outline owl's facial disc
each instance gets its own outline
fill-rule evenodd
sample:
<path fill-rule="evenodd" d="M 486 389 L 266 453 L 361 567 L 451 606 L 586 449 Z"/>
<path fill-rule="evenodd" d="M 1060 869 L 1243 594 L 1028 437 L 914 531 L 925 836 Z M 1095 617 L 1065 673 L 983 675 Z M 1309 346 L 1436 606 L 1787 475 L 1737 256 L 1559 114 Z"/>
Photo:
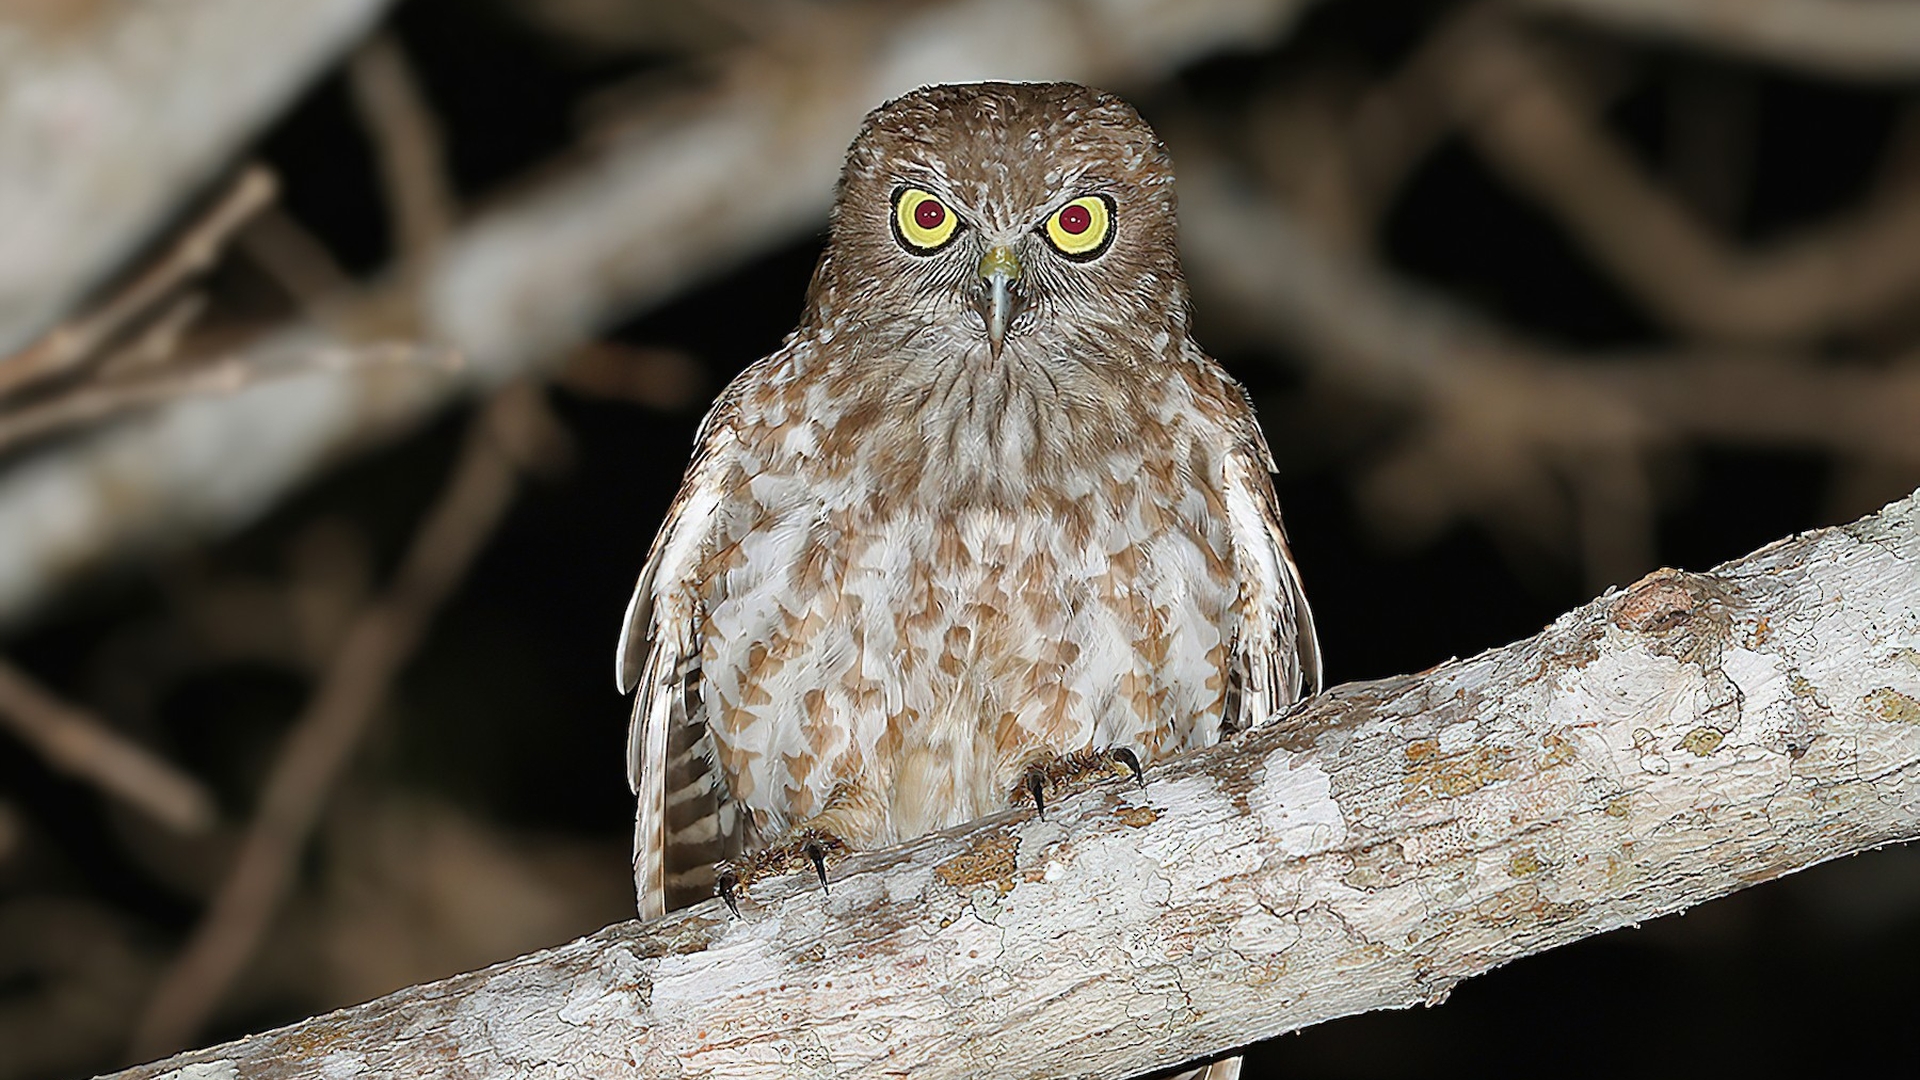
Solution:
<path fill-rule="evenodd" d="M 1017 254 L 1009 245 L 996 245 L 989 248 L 977 266 L 982 289 L 975 301 L 987 328 L 992 357 L 997 361 L 1000 357 L 1008 327 L 1024 298 L 1015 290 L 1022 273 L 1022 266 Z"/>

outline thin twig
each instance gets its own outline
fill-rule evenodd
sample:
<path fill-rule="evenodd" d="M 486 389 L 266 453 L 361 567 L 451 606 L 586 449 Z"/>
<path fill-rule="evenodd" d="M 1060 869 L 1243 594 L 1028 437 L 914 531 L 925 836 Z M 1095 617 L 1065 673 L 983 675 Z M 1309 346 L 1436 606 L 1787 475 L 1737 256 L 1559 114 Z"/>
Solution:
<path fill-rule="evenodd" d="M 429 363 L 456 367 L 459 358 L 448 350 L 401 343 L 377 343 L 354 347 L 317 348 L 306 354 L 268 365 L 260 363 L 262 358 L 243 352 L 127 377 L 90 383 L 42 402 L 0 414 L 0 454 L 71 428 L 100 421 L 125 412 L 186 397 L 228 394 L 258 382 L 321 369 L 389 363 Z"/>
<path fill-rule="evenodd" d="M 417 272 L 445 242 L 456 217 L 456 203 L 443 161 L 443 143 L 440 128 L 396 37 L 389 31 L 372 36 L 355 51 L 348 66 L 348 77 L 357 108 L 375 147 L 400 265 Z"/>
<path fill-rule="evenodd" d="M 177 355 L 182 341 L 208 306 L 207 296 L 201 292 L 189 292 L 168 303 L 132 341 L 107 353 L 97 364 L 97 377 L 107 380 L 159 367 Z"/>
<path fill-rule="evenodd" d="M 539 440 L 548 444 L 560 436 L 545 426 L 537 389 L 517 383 L 501 392 L 475 421 L 454 472 L 417 531 L 400 568 L 385 591 L 356 617 L 303 714 L 283 743 L 264 788 L 263 798 L 229 873 L 186 946 L 159 983 L 133 1038 L 133 1055 L 144 1059 L 182 1046 L 201 1028 L 253 953 L 292 884 L 297 861 L 331 791 L 373 721 L 394 680 L 420 643 L 435 613 L 472 564 L 511 502 L 517 472 L 528 460 L 510 447 L 525 441 L 527 431 L 546 432 Z"/>
<path fill-rule="evenodd" d="M 1909 182 L 1899 196 L 1869 200 L 1855 213 L 1760 251 L 1742 251 L 1717 235 L 1601 128 L 1592 108 L 1575 100 L 1566 84 L 1520 34 L 1489 27 L 1450 56 L 1439 85 L 1477 147 L 1506 178 L 1542 202 L 1607 269 L 1651 311 L 1681 332 L 1713 339 L 1790 342 L 1860 325 L 1920 296 L 1920 196 Z"/>
<path fill-rule="evenodd" d="M 94 310 L 51 330 L 17 353 L 0 359 L 0 400 L 24 388 L 78 368 L 186 281 L 214 266 L 234 233 L 275 198 L 277 185 L 270 171 L 256 165 L 243 171 L 224 192 L 156 261 Z"/>
<path fill-rule="evenodd" d="M 1526 6 L 1545 12 L 1569 14 L 1596 25 L 1676 40 L 1699 48 L 1748 56 L 1825 76 L 1869 80 L 1910 80 L 1920 75 L 1920 5 L 1884 0 L 1576 0 L 1518 0 Z"/>
<path fill-rule="evenodd" d="M 323 243 L 281 208 L 273 207 L 266 210 L 237 237 L 236 246 L 248 259 L 281 287 L 297 306 L 310 314 L 325 309 L 329 303 L 350 293 L 355 283 Z"/>
<path fill-rule="evenodd" d="M 1583 536 L 1588 574 L 1596 582 L 1617 581 L 1651 550 L 1653 456 L 1684 441 L 1790 446 L 1920 468 L 1920 364 L 1822 366 L 1802 357 L 1755 352 L 1651 351 L 1577 357 L 1503 330 L 1366 262 L 1318 244 L 1282 205 L 1257 198 L 1198 146 L 1183 145 L 1182 244 L 1209 311 L 1237 319 L 1244 332 L 1271 340 L 1323 380 L 1417 411 L 1407 435 L 1368 468 L 1359 485 L 1360 500 L 1384 531 L 1418 541 L 1460 517 L 1476 518 L 1497 534 L 1518 531 L 1530 545 L 1564 550 Z"/>
<path fill-rule="evenodd" d="M 135 743 L 80 708 L 60 699 L 10 662 L 0 658 L 0 721 L 35 749 L 50 766 L 88 782 L 121 799 L 178 832 L 190 834 L 206 831 L 216 819 L 213 797 L 197 780 Z"/>

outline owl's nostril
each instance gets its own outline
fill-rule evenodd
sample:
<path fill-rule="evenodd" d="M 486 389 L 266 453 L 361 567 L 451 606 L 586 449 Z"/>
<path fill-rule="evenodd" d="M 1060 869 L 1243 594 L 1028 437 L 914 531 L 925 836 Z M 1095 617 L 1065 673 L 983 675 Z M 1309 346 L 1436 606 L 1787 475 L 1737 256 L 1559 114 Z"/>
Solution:
<path fill-rule="evenodd" d="M 1002 276 L 1009 283 L 1018 281 L 1022 273 L 1022 265 L 1018 256 L 1012 247 L 1005 245 L 994 245 L 982 257 L 978 267 L 978 275 L 983 280 L 990 281 L 996 276 Z"/>

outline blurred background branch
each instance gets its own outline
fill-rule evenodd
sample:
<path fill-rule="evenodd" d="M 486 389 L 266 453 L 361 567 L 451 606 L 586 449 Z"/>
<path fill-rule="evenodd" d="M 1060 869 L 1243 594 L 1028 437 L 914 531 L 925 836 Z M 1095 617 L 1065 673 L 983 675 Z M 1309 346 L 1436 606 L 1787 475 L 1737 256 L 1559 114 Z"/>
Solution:
<path fill-rule="evenodd" d="M 0 53 L 0 162 L 0 232 L 0 354 L 13 352 L 71 309 L 81 294 L 108 276 L 190 192 L 225 167 L 233 151 L 274 116 L 386 8 L 382 0 L 291 0 L 266 6 L 246 0 L 179 0 L 165 4 L 29 3 L 0 7 Z"/>
<path fill-rule="evenodd" d="M 1911 80 L 1920 74 L 1920 11 L 1908 5 L 1870 0 L 1740 0 L 1739 4 L 1710 0 L 1516 0 L 1520 4 L 1546 12 L 1569 15 L 1602 27 L 1663 38 L 1706 49 L 1721 50 L 1832 77 L 1864 79 Z"/>
<path fill-rule="evenodd" d="M 610 133 L 580 147 L 546 178 L 456 229 L 436 258 L 412 250 L 419 268 L 303 314 L 299 325 L 259 333 L 246 366 L 265 367 L 306 351 L 339 356 L 396 332 L 449 346 L 467 361 L 451 374 L 418 369 L 357 371 L 354 364 L 240 388 L 222 400 L 194 397 L 0 477 L 0 533 L 16 540 L 0 551 L 0 625 L 29 611 L 67 579 L 153 546 L 176 545 L 247 522 L 314 470 L 462 388 L 491 385 L 562 353 L 616 317 L 665 299 L 811 227 L 824 212 L 848 134 L 872 103 L 926 81 L 987 76 L 1078 78 L 1125 87 L 1222 46 L 1270 37 L 1301 4 L 1284 0 L 1128 3 L 1094 0 L 1069 8 L 985 0 L 954 0 L 942 4 L 837 4 L 802 24 L 804 37 L 751 43 L 724 59 L 705 88 L 672 92 L 622 111 Z M 356 86 L 397 198 L 390 205 L 408 243 L 445 229 L 439 184 L 416 164 L 425 148 L 406 133 L 431 127 L 406 90 L 391 44 L 356 64 Z M 220 486 L 207 489 L 208 454 L 228 460 Z M 34 527 L 24 519 L 60 521 L 62 528 Z M 235 467 L 234 453 L 243 445 L 248 467 Z"/>
<path fill-rule="evenodd" d="M 389 692 L 395 676 L 416 649 L 436 611 L 468 570 L 507 508 L 519 469 L 552 471 L 566 447 L 532 388 L 516 383 L 499 392 L 478 419 L 443 493 L 424 519 L 387 593 L 369 602 L 345 629 L 338 651 L 319 678 L 310 703 L 290 731 L 267 778 L 260 805 L 232 867 L 183 952 L 163 975 L 134 1033 L 132 1053 L 137 1060 L 158 1057 L 188 1045 L 250 957 L 291 886 L 298 858 L 330 792 Z"/>
<path fill-rule="evenodd" d="M 0 721 L 35 748 L 54 767 L 86 779 L 140 809 L 171 828 L 187 833 L 209 829 L 215 816 L 211 795 L 197 780 L 130 741 L 99 720 L 56 697 L 10 663 L 0 660 Z"/>
<path fill-rule="evenodd" d="M 187 1042 L 269 1025 L 571 938 L 628 912 L 621 704 L 603 689 L 618 614 L 710 395 L 793 326 L 843 151 L 865 109 L 922 82 L 987 77 L 1078 79 L 1112 87 L 1140 106 L 1174 151 L 1200 338 L 1250 387 L 1280 461 L 1280 489 L 1337 680 L 1394 674 L 1523 636 L 1596 591 L 1669 563 L 1704 566 L 1794 530 L 1855 517 L 1920 483 L 1920 9 L 1886 0 L 699 0 L 0 1 L 0 711 L 0 1080 L 67 1077 Z M 1891 852 L 1695 912 L 1680 931 L 1617 936 L 1472 983 L 1446 1009 L 1325 1026 L 1255 1054 L 1294 1076 L 1408 1074 L 1389 1049 L 1417 1038 L 1464 1076 L 1532 1060 L 1524 1034 L 1576 1017 L 1647 1030 L 1634 1007 L 1708 1009 L 1715 1031 L 1779 1028 L 1741 989 L 1784 981 L 1861 988 L 1793 1005 L 1792 1022 L 1862 1022 L 1873 986 L 1902 986 L 1920 940 L 1920 861 Z M 1792 1053 L 1735 1062 L 1724 1043 L 1699 1060 L 1760 1075 L 1795 1067 Z M 1764 941 L 1772 968 L 1710 976 Z M 1675 1032 L 1661 1060 L 1693 1061 Z"/>

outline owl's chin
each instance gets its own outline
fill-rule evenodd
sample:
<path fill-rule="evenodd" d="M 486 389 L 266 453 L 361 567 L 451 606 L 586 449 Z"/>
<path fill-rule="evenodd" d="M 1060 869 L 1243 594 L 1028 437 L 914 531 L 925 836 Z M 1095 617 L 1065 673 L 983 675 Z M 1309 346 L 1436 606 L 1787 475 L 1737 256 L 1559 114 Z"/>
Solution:
<path fill-rule="evenodd" d="M 1046 349 L 1036 349 L 1037 320 L 1030 306 L 1022 304 L 1012 310 L 997 337 L 993 332 L 990 316 L 981 307 L 970 310 L 964 320 L 964 328 L 967 339 L 964 355 L 967 363 L 999 362 L 1011 359 L 1039 360 L 1044 357 Z"/>

